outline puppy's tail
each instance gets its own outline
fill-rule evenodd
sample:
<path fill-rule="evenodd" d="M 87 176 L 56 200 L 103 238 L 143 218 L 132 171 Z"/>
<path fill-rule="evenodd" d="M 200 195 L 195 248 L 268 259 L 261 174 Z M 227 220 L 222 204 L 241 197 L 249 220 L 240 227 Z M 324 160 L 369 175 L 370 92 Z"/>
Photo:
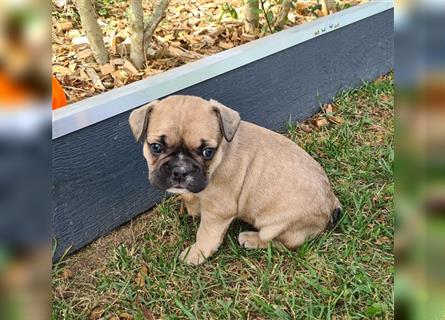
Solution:
<path fill-rule="evenodd" d="M 342 217 L 342 209 L 341 207 L 337 207 L 332 213 L 330 219 L 330 225 L 331 227 L 335 227 L 341 219 Z"/>

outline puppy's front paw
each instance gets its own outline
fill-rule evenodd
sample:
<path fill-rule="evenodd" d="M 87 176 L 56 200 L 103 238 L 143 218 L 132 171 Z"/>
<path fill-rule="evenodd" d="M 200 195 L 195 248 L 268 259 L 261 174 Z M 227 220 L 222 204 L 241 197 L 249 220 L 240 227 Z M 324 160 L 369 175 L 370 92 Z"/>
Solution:
<path fill-rule="evenodd" d="M 261 240 L 258 232 L 250 231 L 244 231 L 246 232 L 241 232 L 238 237 L 238 241 L 240 245 L 246 248 L 251 249 L 263 248 L 267 248 L 267 243 Z"/>
<path fill-rule="evenodd" d="M 179 259 L 183 262 L 190 265 L 198 265 L 204 262 L 206 258 L 202 252 L 194 245 L 191 246 L 187 248 L 180 254 Z"/>
<path fill-rule="evenodd" d="M 195 217 L 200 217 L 200 215 L 201 215 L 199 210 L 194 210 L 187 207 L 187 211 L 190 216 Z"/>

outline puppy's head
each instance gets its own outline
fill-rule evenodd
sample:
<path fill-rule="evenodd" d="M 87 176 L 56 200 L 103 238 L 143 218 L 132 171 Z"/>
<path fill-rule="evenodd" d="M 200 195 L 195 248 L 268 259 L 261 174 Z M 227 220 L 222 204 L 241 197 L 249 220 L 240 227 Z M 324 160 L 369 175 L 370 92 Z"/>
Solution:
<path fill-rule="evenodd" d="M 171 96 L 160 101 L 154 101 L 133 111 L 129 118 L 129 123 L 136 140 L 143 143 L 143 154 L 147 161 L 149 170 L 149 179 L 151 184 L 159 188 L 173 193 L 200 192 L 208 185 L 210 177 L 221 161 L 226 147 L 233 139 L 240 123 L 240 117 L 237 112 L 213 100 L 208 101 L 198 97 L 188 96 Z"/>

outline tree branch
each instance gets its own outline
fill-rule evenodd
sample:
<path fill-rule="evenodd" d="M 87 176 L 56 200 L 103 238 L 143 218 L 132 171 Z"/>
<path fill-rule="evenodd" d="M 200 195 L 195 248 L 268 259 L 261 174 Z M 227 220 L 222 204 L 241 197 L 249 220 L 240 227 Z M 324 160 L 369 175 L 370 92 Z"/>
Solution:
<path fill-rule="evenodd" d="M 273 31 L 271 27 L 267 13 L 267 11 L 266 11 L 264 6 L 265 0 L 260 0 L 261 8 L 264 14 L 267 24 L 269 30 L 272 35 Z"/>
<path fill-rule="evenodd" d="M 144 29 L 143 44 L 146 51 L 147 51 L 150 46 L 151 40 L 154 33 L 158 25 L 162 20 L 165 16 L 165 12 L 168 6 L 169 2 L 169 0 L 159 0 L 159 2 L 154 11 L 152 17 L 145 27 Z"/>

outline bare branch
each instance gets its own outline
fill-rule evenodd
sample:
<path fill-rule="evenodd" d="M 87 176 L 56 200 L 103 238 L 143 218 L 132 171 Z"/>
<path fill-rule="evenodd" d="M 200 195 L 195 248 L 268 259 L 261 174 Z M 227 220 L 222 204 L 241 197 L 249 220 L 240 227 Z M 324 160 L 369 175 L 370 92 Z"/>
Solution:
<path fill-rule="evenodd" d="M 271 34 L 273 33 L 273 31 L 271 27 L 268 15 L 264 5 L 265 4 L 265 0 L 260 0 L 261 8 L 264 14 L 268 28 Z"/>
<path fill-rule="evenodd" d="M 162 20 L 165 16 L 165 12 L 168 6 L 169 2 L 169 0 L 159 0 L 159 2 L 154 11 L 152 17 L 145 27 L 144 30 L 144 34 L 143 38 L 144 46 L 145 50 L 147 51 L 150 46 L 151 40 L 154 33 L 158 25 Z"/>

